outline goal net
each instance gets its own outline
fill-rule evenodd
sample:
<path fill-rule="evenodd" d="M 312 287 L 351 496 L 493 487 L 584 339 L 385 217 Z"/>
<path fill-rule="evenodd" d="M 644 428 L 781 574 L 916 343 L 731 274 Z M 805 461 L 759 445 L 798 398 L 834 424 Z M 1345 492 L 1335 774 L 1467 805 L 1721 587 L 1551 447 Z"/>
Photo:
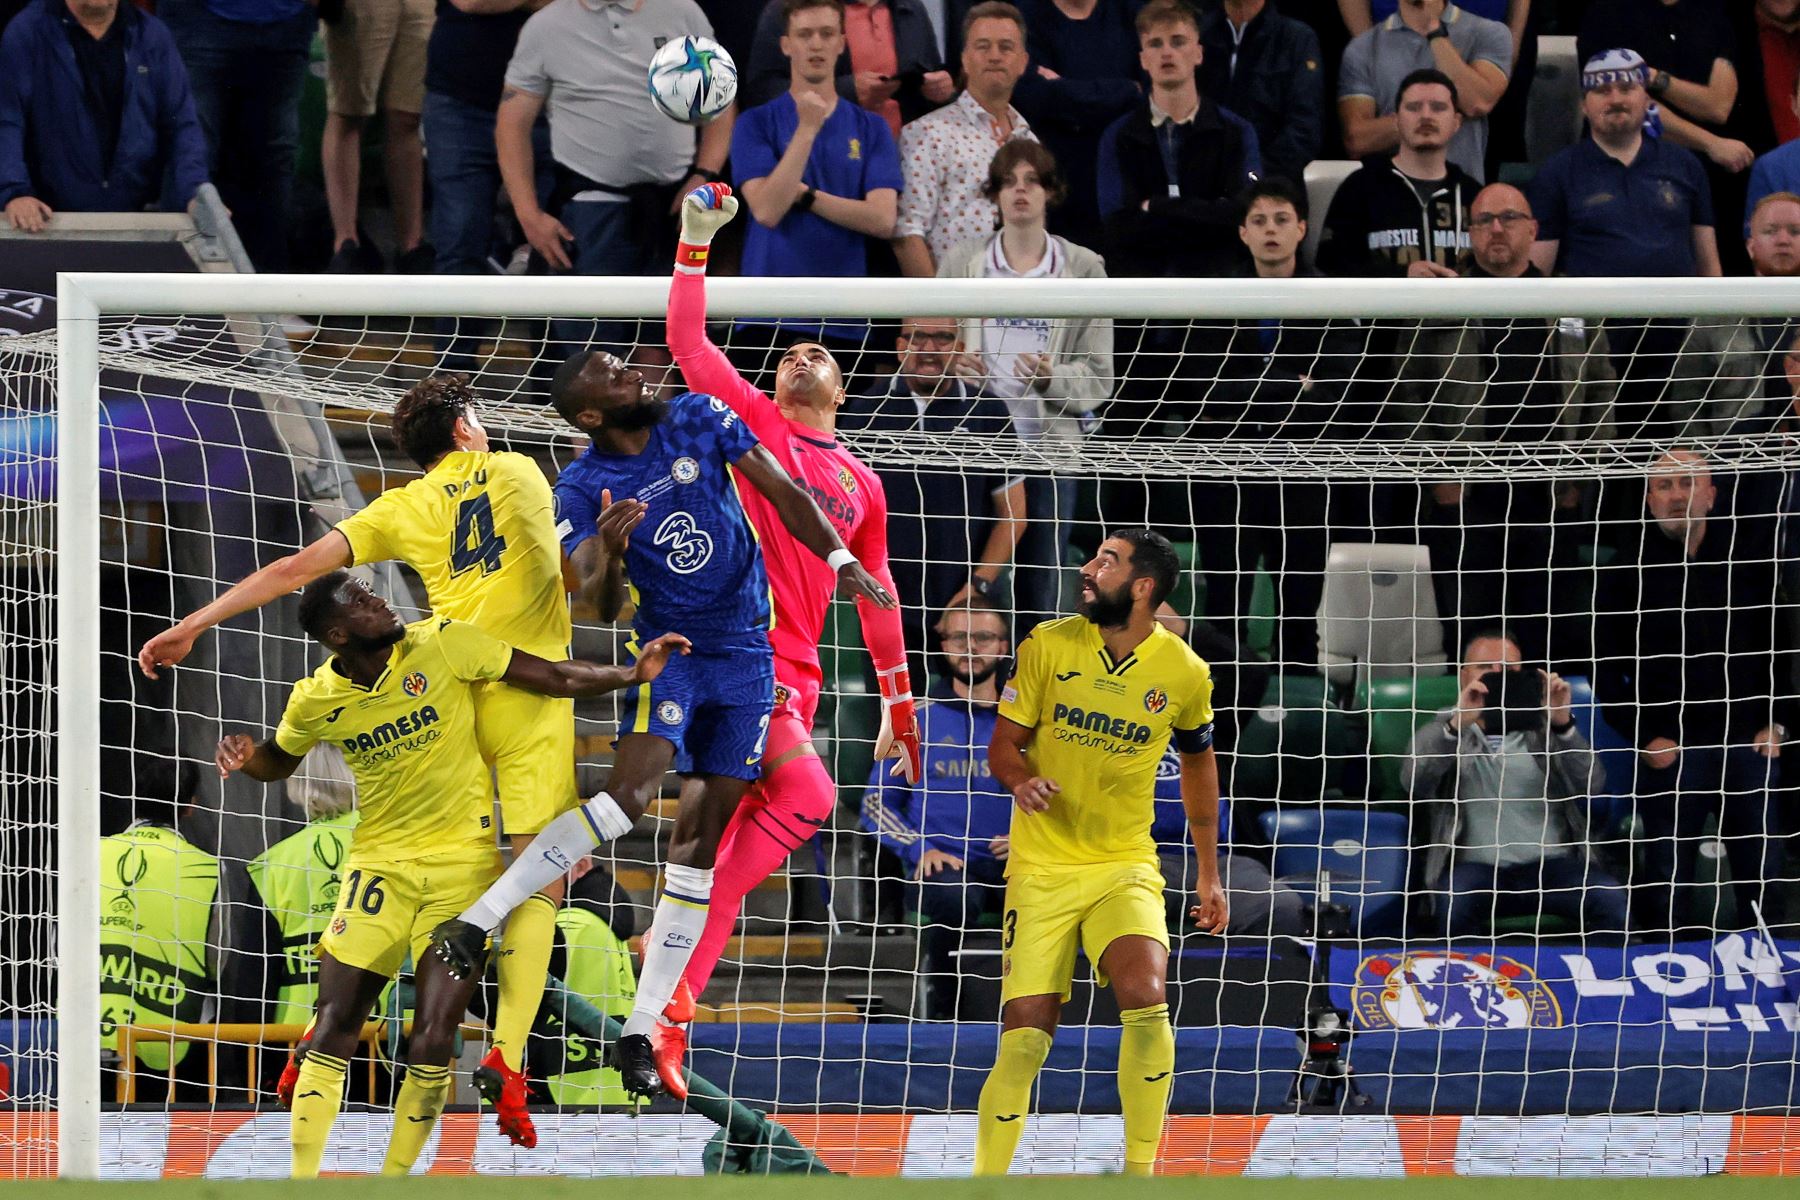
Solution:
<path fill-rule="evenodd" d="M 667 1101 L 634 1110 L 599 1069 L 600 1014 L 628 1011 L 629 964 L 659 891 L 676 783 L 632 834 L 597 853 L 553 966 L 582 1010 L 553 988 L 531 1042 L 539 1147 L 508 1146 L 468 1082 L 485 1044 L 486 1008 L 469 1014 L 451 1104 L 419 1167 L 436 1173 L 639 1174 L 824 1166 L 852 1174 L 958 1175 L 971 1170 L 976 1096 L 994 1057 L 1008 918 L 1001 884 L 1011 806 L 985 764 L 992 698 L 1014 647 L 1041 621 L 1077 610 L 1083 569 L 1108 531 L 1147 525 L 1171 541 L 1181 566 L 1160 618 L 1212 665 L 1227 934 L 1200 934 L 1187 912 L 1198 877 L 1173 754 L 1158 771 L 1155 835 L 1166 883 L 1176 1074 L 1159 1167 L 1164 1173 L 1777 1174 L 1800 1164 L 1794 1061 L 1800 1002 L 1795 779 L 1800 353 L 1787 281 L 1191 281 L 717 281 L 709 282 L 710 336 L 765 391 L 786 345 L 822 335 L 846 375 L 837 434 L 881 475 L 912 676 L 924 703 L 926 780 L 909 788 L 872 760 L 881 709 L 854 610 L 834 604 L 819 651 L 826 684 L 814 737 L 839 793 L 822 830 L 751 894 L 691 1031 L 691 1068 L 731 1101 L 769 1114 L 790 1149 L 721 1137 L 713 1119 Z M 667 281 L 72 277 L 61 288 L 58 331 L 0 342 L 4 667 L 0 1161 L 11 1174 L 281 1176 L 289 1126 L 273 1087 L 317 988 L 311 948 L 337 900 L 352 790 L 341 762 L 312 758 L 286 786 L 218 778 L 211 756 L 222 734 L 272 732 L 291 685 L 320 661 L 286 598 L 208 634 L 185 665 L 148 681 L 133 660 L 145 638 L 417 473 L 387 423 L 398 396 L 435 369 L 469 371 L 495 446 L 530 454 L 552 479 L 583 447 L 546 401 L 550 374 L 576 348 L 615 347 L 667 396 L 684 389 L 663 335 Z M 1118 1169 L 1118 1008 L 1083 946 L 1014 1170 L 1044 1174 Z M 404 971 L 359 1045 L 325 1170 L 377 1170 L 392 1118 L 412 989 Z M 1157 711 L 1121 670 L 1116 710 L 1056 714 L 1096 755 L 1118 754 L 1132 710 Z M 581 792 L 602 783 L 618 711 L 612 697 L 576 709 Z M 627 634 L 576 602 L 576 654 L 619 662 Z M 418 577 L 390 566 L 372 582 L 409 618 L 430 611 Z M 304 339 L 248 313 L 325 313 Z"/>

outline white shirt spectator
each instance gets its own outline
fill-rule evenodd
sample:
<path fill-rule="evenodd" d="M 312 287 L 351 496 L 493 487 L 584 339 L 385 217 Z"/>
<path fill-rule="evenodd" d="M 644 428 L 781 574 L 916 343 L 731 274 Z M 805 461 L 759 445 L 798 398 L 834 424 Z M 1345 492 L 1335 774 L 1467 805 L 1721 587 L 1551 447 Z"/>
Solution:
<path fill-rule="evenodd" d="M 895 237 L 923 236 L 938 263 L 958 244 L 990 234 L 995 227 L 995 206 L 980 193 L 996 149 L 1010 139 L 1004 128 L 965 90 L 954 102 L 903 127 L 899 140 L 905 188 L 901 196 Z M 1012 126 L 1010 137 L 1036 140 L 1023 117 L 1009 107 Z"/>
<path fill-rule="evenodd" d="M 1050 347 L 1052 322 L 1046 318 L 983 318 L 981 343 L 987 393 L 1005 399 L 1014 418 L 1015 429 L 1023 442 L 1034 443 L 1043 435 L 1043 420 L 1037 398 L 1024 399 L 1028 384 L 1015 367 L 1021 354 L 1048 354 Z M 1024 271 L 1015 271 L 1006 260 L 998 233 L 990 241 L 983 265 L 984 278 L 1058 278 L 1063 273 L 1066 258 L 1057 239 L 1049 239 L 1046 252 L 1036 265 Z"/>

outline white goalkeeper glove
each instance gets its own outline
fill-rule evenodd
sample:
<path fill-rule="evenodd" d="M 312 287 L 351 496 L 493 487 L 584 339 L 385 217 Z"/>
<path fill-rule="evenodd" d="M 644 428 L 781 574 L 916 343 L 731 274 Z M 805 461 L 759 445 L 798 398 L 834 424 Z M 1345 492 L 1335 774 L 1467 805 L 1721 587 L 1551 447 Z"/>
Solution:
<path fill-rule="evenodd" d="M 738 211 L 739 203 L 728 185 L 721 183 L 707 183 L 691 191 L 684 197 L 680 210 L 680 238 L 684 244 L 700 247 L 708 246 L 718 230 L 730 221 Z"/>

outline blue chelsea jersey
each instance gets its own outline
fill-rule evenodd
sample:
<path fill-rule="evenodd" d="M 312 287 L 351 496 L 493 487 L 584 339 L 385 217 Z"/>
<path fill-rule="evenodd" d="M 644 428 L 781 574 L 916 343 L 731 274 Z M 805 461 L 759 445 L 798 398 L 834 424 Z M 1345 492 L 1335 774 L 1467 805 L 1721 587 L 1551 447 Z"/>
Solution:
<path fill-rule="evenodd" d="M 764 642 L 771 620 L 770 592 L 761 551 L 728 469 L 759 443 L 721 399 L 689 392 L 673 399 L 665 419 L 653 428 L 645 450 L 635 455 L 611 454 L 591 445 L 560 474 L 555 486 L 558 534 L 567 553 L 595 535 L 603 490 L 610 490 L 614 499 L 637 498 L 649 507 L 644 519 L 631 535 L 625 565 L 637 610 L 633 628 L 643 640 L 671 631 L 690 637 L 699 653 L 727 651 Z"/>

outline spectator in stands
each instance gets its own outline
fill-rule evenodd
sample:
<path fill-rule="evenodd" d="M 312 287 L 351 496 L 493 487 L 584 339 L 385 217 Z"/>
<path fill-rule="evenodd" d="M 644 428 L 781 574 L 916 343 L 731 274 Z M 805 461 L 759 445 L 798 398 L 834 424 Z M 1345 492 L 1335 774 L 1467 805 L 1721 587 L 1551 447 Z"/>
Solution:
<path fill-rule="evenodd" d="M 1781 145 L 1756 159 L 1749 178 L 1745 204 L 1744 236 L 1751 237 L 1751 215 L 1764 197 L 1775 192 L 1800 193 L 1800 140 L 1794 140 Z M 1795 90 L 1790 97 L 1790 106 L 1795 113 L 1800 114 L 1800 72 L 1795 75 Z"/>
<path fill-rule="evenodd" d="M 887 125 L 878 114 L 840 97 L 832 79 L 845 39 L 843 0 L 780 0 L 787 23 L 779 43 L 790 64 L 790 90 L 741 114 L 733 133 L 731 161 L 737 187 L 754 218 L 747 231 L 741 269 L 745 276 L 865 276 L 868 272 L 866 239 L 892 236 L 903 179 L 897 148 Z M 784 322 L 739 326 L 757 331 L 739 338 L 738 362 L 753 374 L 764 370 L 770 352 L 777 353 L 798 338 L 819 339 L 837 355 L 847 374 L 853 371 L 867 334 L 864 322 Z"/>
<path fill-rule="evenodd" d="M 1525 127 L 1531 87 L 1535 74 L 1540 18 L 1544 0 L 1534 5 L 1531 0 L 1472 0 L 1458 6 L 1466 13 L 1505 25 L 1510 38 L 1512 55 L 1506 91 L 1488 115 L 1489 137 L 1486 160 L 1490 177 L 1502 162 L 1526 162 Z M 1359 36 L 1398 11 L 1398 0 L 1335 0 L 1351 37 Z"/>
<path fill-rule="evenodd" d="M 838 96 L 878 115 L 888 126 L 891 137 L 898 139 L 903 123 L 916 120 L 953 99 L 956 92 L 955 80 L 945 67 L 930 17 L 920 0 L 842 0 L 844 31 L 835 59 L 827 65 L 829 82 Z M 783 21 L 791 22 L 791 7 L 783 0 L 768 0 L 757 23 L 753 45 L 743 79 L 739 107 L 747 108 L 773 101 L 791 86 L 790 52 L 781 44 L 788 36 Z"/>
<path fill-rule="evenodd" d="M 1428 440 L 1561 440 L 1615 436 L 1610 424 L 1617 383 L 1608 352 L 1605 330 L 1577 319 L 1499 319 L 1429 322 L 1418 327 L 1408 349 L 1389 416 Z M 1426 259 L 1410 264 L 1407 275 L 1417 278 L 1541 278 L 1543 274 L 1529 256 L 1540 229 L 1525 194 L 1510 184 L 1490 184 L 1476 195 L 1470 208 L 1471 256 L 1460 272 Z"/>
<path fill-rule="evenodd" d="M 1438 0 L 1402 0 L 1393 16 L 1353 39 L 1345 52 L 1338 81 L 1338 108 L 1347 152 L 1355 158 L 1385 155 L 1404 145 L 1397 109 L 1401 82 L 1424 70 L 1437 71 L 1449 81 L 1452 100 L 1461 119 L 1450 131 L 1448 159 L 1478 184 L 1485 178 L 1487 116 L 1506 90 L 1512 61 L 1512 39 L 1507 27 Z"/>
<path fill-rule="evenodd" d="M 1756 46 L 1764 89 L 1764 96 L 1751 98 L 1751 103 L 1765 104 L 1775 143 L 1784 144 L 1800 139 L 1800 106 L 1794 99 L 1800 89 L 1800 0 L 1756 0 L 1754 15 Z"/>
<path fill-rule="evenodd" d="M 720 179 L 732 139 L 733 109 L 695 130 L 659 113 L 644 86 L 645 64 L 664 41 L 685 36 L 711 36 L 711 27 L 693 0 L 642 0 L 637 5 L 607 2 L 596 12 L 582 0 L 554 0 L 526 21 L 508 68 L 494 132 L 500 168 L 509 199 L 531 246 L 555 272 L 585 275 L 665 274 L 677 206 L 688 189 Z M 610 347 L 621 356 L 646 361 L 628 322 L 554 322 L 557 340 Z M 549 205 L 538 203 L 531 132 L 540 113 L 548 110 L 554 184 Z"/>
<path fill-rule="evenodd" d="M 1714 816 L 1727 853 L 1740 928 L 1754 921 L 1751 904 L 1760 901 L 1768 913 L 1766 885 L 1781 876 L 1781 844 L 1773 800 L 1793 702 L 1785 624 L 1775 621 L 1776 568 L 1756 518 L 1715 512 L 1716 493 L 1708 461 L 1699 453 L 1677 449 L 1658 458 L 1645 483 L 1645 518 L 1601 574 L 1596 600 L 1596 695 L 1609 725 L 1639 751 L 1634 796 L 1645 835 L 1646 886 L 1637 891 L 1639 928 L 1660 931 L 1696 924 L 1718 929 L 1724 918 L 1714 912 L 1685 913 L 1705 821 Z"/>
<path fill-rule="evenodd" d="M 1441 71 L 1425 68 L 1404 78 L 1396 91 L 1394 120 L 1399 143 L 1392 156 L 1372 155 L 1338 187 L 1327 214 L 1318 254 L 1320 270 L 1331 276 L 1401 276 L 1420 260 L 1453 271 L 1470 245 L 1469 207 L 1479 186 L 1447 153 L 1462 120 L 1458 107 L 1457 85 Z"/>
<path fill-rule="evenodd" d="M 1141 63 L 1152 83 L 1148 100 L 1110 125 L 1100 139 L 1097 182 L 1105 251 L 1117 274 L 1138 277 L 1186 277 L 1225 274 L 1239 258 L 1235 234 L 1239 193 L 1263 170 L 1256 132 L 1245 119 L 1204 101 L 1196 81 L 1203 54 L 1197 18 L 1180 0 L 1151 0 L 1136 17 Z"/>
<path fill-rule="evenodd" d="M 1738 77 L 1732 59 L 1731 30 L 1716 6 L 1695 0 L 1595 0 L 1586 13 L 1577 42 L 1578 57 L 1584 62 L 1611 49 L 1624 48 L 1636 52 L 1646 63 L 1645 91 L 1658 106 L 1662 132 L 1671 142 L 1703 155 L 1729 174 L 1748 169 L 1754 156 L 1749 146 L 1721 134 L 1738 96 Z"/>
<path fill-rule="evenodd" d="M 997 605 L 1002 584 L 1028 528 L 1025 478 L 1006 475 L 975 460 L 952 472 L 933 467 L 877 466 L 888 504 L 889 561 L 906 614 L 909 646 L 925 646 L 943 608 L 973 595 Z M 928 437 L 932 444 L 957 447 L 1015 440 L 1012 417 L 1003 401 L 985 395 L 958 372 L 975 375 L 977 368 L 958 365 L 966 351 L 955 319 L 915 317 L 904 320 L 897 343 L 901 361 L 895 375 L 875 382 L 840 412 L 840 429 Z M 928 679 L 923 660 L 915 657 L 912 678 Z"/>
<path fill-rule="evenodd" d="M 1761 197 L 1751 213 L 1747 237 L 1747 249 L 1756 275 L 1767 277 L 1792 277 L 1800 274 L 1800 194 L 1788 191 L 1777 191 Z"/>
<path fill-rule="evenodd" d="M 925 921 L 921 936 L 927 1019 L 954 1019 L 957 1014 L 957 972 L 955 958 L 964 934 L 984 913 L 1001 911 L 1013 798 L 990 775 L 985 748 L 995 724 L 1002 669 L 1012 653 L 1006 620 L 985 601 L 973 596 L 945 610 L 935 630 L 940 680 L 933 684 L 919 714 L 925 773 L 917 785 L 909 785 L 880 762 L 874 766 L 863 803 L 862 822 L 902 863 L 917 885 L 915 905 Z"/>
<path fill-rule="evenodd" d="M 1096 412 L 1114 391 L 1112 321 L 1105 317 L 1081 319 L 965 319 L 961 325 L 962 354 L 956 361 L 984 393 L 1004 400 L 1019 440 L 1055 458 L 1076 453 L 1097 422 Z M 995 234 L 960 244 L 939 262 L 939 276 L 951 278 L 1104 278 L 1106 273 L 1099 254 L 1047 232 L 1046 214 L 1066 196 L 1065 177 L 1048 148 L 1035 142 L 1016 139 L 1002 146 L 994 157 L 982 192 L 1000 213 L 1001 228 Z M 1012 592 L 1022 635 L 1044 618 L 1059 614 L 1062 565 L 1074 518 L 1075 480 L 1046 471 L 1026 482 L 1030 530 L 1018 549 Z"/>
<path fill-rule="evenodd" d="M 1515 638 L 1500 629 L 1478 631 L 1466 644 L 1456 706 L 1443 710 L 1417 731 L 1401 774 L 1413 801 L 1426 806 L 1424 886 L 1445 899 L 1443 928 L 1453 937 L 1487 933 L 1499 917 L 1555 915 L 1580 924 L 1588 934 L 1624 938 L 1628 919 L 1626 892 L 1590 852 L 1585 802 L 1603 781 L 1598 758 L 1573 719 L 1570 684 L 1555 673 L 1535 671 L 1542 681 L 1522 689 L 1534 704 L 1516 705 L 1509 682 L 1505 696 L 1491 696 L 1482 678 L 1492 672 L 1525 675 L 1523 654 Z"/>
<path fill-rule="evenodd" d="M 1731 19 L 1711 0 L 1596 0 L 1585 13 L 1577 42 L 1581 62 L 1610 48 L 1629 48 L 1646 59 L 1646 90 L 1656 107 L 1654 120 L 1664 138 L 1701 156 L 1715 211 L 1734 217 L 1744 209 L 1747 175 L 1757 150 L 1733 134 L 1734 129 L 1751 134 L 1744 120 L 1731 121 L 1738 107 L 1739 77 L 1732 58 L 1738 52 Z M 1720 247 L 1722 265 L 1728 274 L 1742 274 L 1748 268 L 1734 240 L 1727 239 Z M 1752 84 L 1761 76 L 1760 64 L 1754 65 Z"/>
<path fill-rule="evenodd" d="M 1318 481 L 1241 481 L 1197 483 L 1189 489 L 1209 620 L 1238 643 L 1245 640 L 1258 561 L 1276 583 L 1277 622 L 1270 654 L 1281 670 L 1305 671 L 1317 668 L 1316 620 L 1330 535 L 1327 516 L 1328 488 Z M 1306 318 L 1240 320 L 1222 329 L 1222 344 L 1215 347 L 1203 340 L 1195 348 L 1218 377 L 1206 394 L 1190 436 L 1296 440 L 1349 435 L 1338 417 L 1346 388 L 1355 371 L 1361 342 L 1351 324 Z M 1318 274 L 1298 261 L 1308 218 L 1306 191 L 1285 178 L 1269 176 L 1244 192 L 1238 235 L 1253 264 L 1245 274 L 1267 279 L 1311 278 Z"/>
<path fill-rule="evenodd" d="M 895 252 L 902 273 L 916 278 L 936 275 L 937 262 L 958 244 L 991 231 L 994 225 L 993 206 L 980 192 L 993 156 L 999 146 L 1014 138 L 1036 139 L 1023 118 L 1011 104 L 1012 93 L 1027 64 L 1025 23 L 1017 8 L 1003 0 L 984 0 L 969 9 L 963 21 L 961 60 L 966 89 L 950 104 L 903 127 L 899 144 L 905 184 L 895 231 Z"/>
<path fill-rule="evenodd" d="M 1306 165 L 1321 154 L 1324 123 L 1324 76 L 1318 36 L 1305 23 L 1278 12 L 1272 0 L 1224 0 L 1201 17 L 1200 35 L 1204 53 L 1199 74 L 1200 91 L 1212 104 L 1243 117 L 1256 130 L 1264 174 L 1302 182 Z"/>
<path fill-rule="evenodd" d="M 341 754 L 333 744 L 321 742 L 308 752 L 298 771 L 286 783 L 287 799 L 304 813 L 308 824 L 301 830 L 275 843 L 248 864 L 247 871 L 266 921 L 263 937 L 265 972 L 252 994 L 269 1002 L 265 1018 L 272 1023 L 306 1025 L 317 1002 L 318 958 L 313 950 L 334 912 L 342 880 L 338 870 L 345 860 L 358 819 L 354 781 Z"/>
<path fill-rule="evenodd" d="M 431 273 L 435 256 L 423 230 L 423 145 L 419 127 L 424 98 L 427 46 L 435 17 L 434 0 L 344 0 L 335 17 L 326 9 L 325 28 L 327 112 L 321 147 L 321 163 L 333 230 L 333 253 L 327 270 L 339 273 L 379 272 L 384 264 L 378 249 L 363 244 L 359 216 L 363 129 L 378 110 L 383 116 L 383 155 L 389 206 L 393 215 L 397 272 L 412 274 Z"/>
<path fill-rule="evenodd" d="M 264 273 L 287 271 L 292 186 L 299 135 L 299 105 L 316 24 L 316 11 L 307 0 L 161 0 L 156 12 L 169 28 L 188 73 L 196 114 L 208 141 L 210 173 L 255 269 Z"/>
<path fill-rule="evenodd" d="M 1590 135 L 1552 157 L 1538 172 L 1530 194 L 1540 230 L 1531 257 L 1540 270 L 1575 276 L 1721 275 L 1711 193 L 1703 167 L 1691 152 L 1665 138 L 1647 136 L 1644 125 L 1650 102 L 1644 87 L 1646 68 L 1641 57 L 1631 50 L 1613 50 L 1589 59 L 1582 72 L 1583 108 Z M 1615 417 L 1621 436 L 1632 437 L 1655 425 L 1658 436 L 1670 433 L 1664 404 L 1677 359 L 1686 347 L 1693 326 L 1688 321 L 1609 321 L 1609 346 L 1622 385 Z"/>
<path fill-rule="evenodd" d="M 1030 123 L 1035 134 L 1068 169 L 1063 173 L 1068 194 L 1052 217 L 1051 228 L 1073 241 L 1090 245 L 1099 243 L 1100 223 L 1093 170 L 1100 138 L 1110 124 L 1140 101 L 1143 81 L 1134 22 L 1144 0 L 1019 0 L 1029 31 L 1027 44 L 1030 62 L 1016 89 L 1014 102 Z"/>
<path fill-rule="evenodd" d="M 427 51 L 422 131 L 427 152 L 425 161 L 431 189 L 430 240 L 434 250 L 437 275 L 479 275 L 491 272 L 495 235 L 495 202 L 502 185 L 495 143 L 495 123 L 507 66 L 525 22 L 544 0 L 439 0 Z M 470 316 L 439 320 L 446 358 L 440 369 L 477 373 L 477 328 L 490 325 Z M 536 157 L 548 155 L 547 128 L 541 120 L 534 128 Z M 538 170 L 539 200 L 548 198 L 548 171 Z"/>
<path fill-rule="evenodd" d="M 1616 436 L 1612 423 L 1618 385 L 1603 326 L 1576 318 L 1520 318 L 1421 322 L 1402 335 L 1398 382 L 1383 421 L 1426 440 L 1533 441 L 1600 439 Z M 1439 611 L 1452 631 L 1504 620 L 1536 657 L 1549 657 L 1552 538 L 1551 523 L 1559 508 L 1577 508 L 1584 486 L 1575 481 L 1493 479 L 1430 484 L 1425 488 L 1420 539 L 1430 546 Z M 1529 257 L 1538 229 L 1525 195 L 1509 184 L 1491 184 L 1478 193 L 1471 207 L 1472 254 L 1460 276 L 1478 278 L 1537 278 L 1542 276 Z M 1458 275 L 1432 262 L 1414 262 L 1407 273 L 1416 278 L 1454 278 Z"/>
<path fill-rule="evenodd" d="M 190 204 L 207 175 L 207 144 L 195 112 L 187 73 L 168 29 L 160 20 L 118 0 L 38 0 L 8 24 L 0 44 L 0 202 L 13 229 L 39 233 L 55 212 L 135 212 L 150 207 L 175 212 Z"/>
<path fill-rule="evenodd" d="M 218 963 L 224 942 L 219 861 L 176 831 L 180 816 L 193 805 L 199 776 L 194 762 L 143 753 L 131 757 L 131 778 L 111 781 L 121 799 L 128 797 L 133 821 L 125 831 L 102 839 L 99 852 L 101 907 L 101 950 L 100 1011 L 105 1049 L 118 1051 L 118 1026 L 216 1020 Z M 190 1056 L 191 1043 L 137 1042 L 136 1059 L 147 1070 L 161 1074 Z"/>

